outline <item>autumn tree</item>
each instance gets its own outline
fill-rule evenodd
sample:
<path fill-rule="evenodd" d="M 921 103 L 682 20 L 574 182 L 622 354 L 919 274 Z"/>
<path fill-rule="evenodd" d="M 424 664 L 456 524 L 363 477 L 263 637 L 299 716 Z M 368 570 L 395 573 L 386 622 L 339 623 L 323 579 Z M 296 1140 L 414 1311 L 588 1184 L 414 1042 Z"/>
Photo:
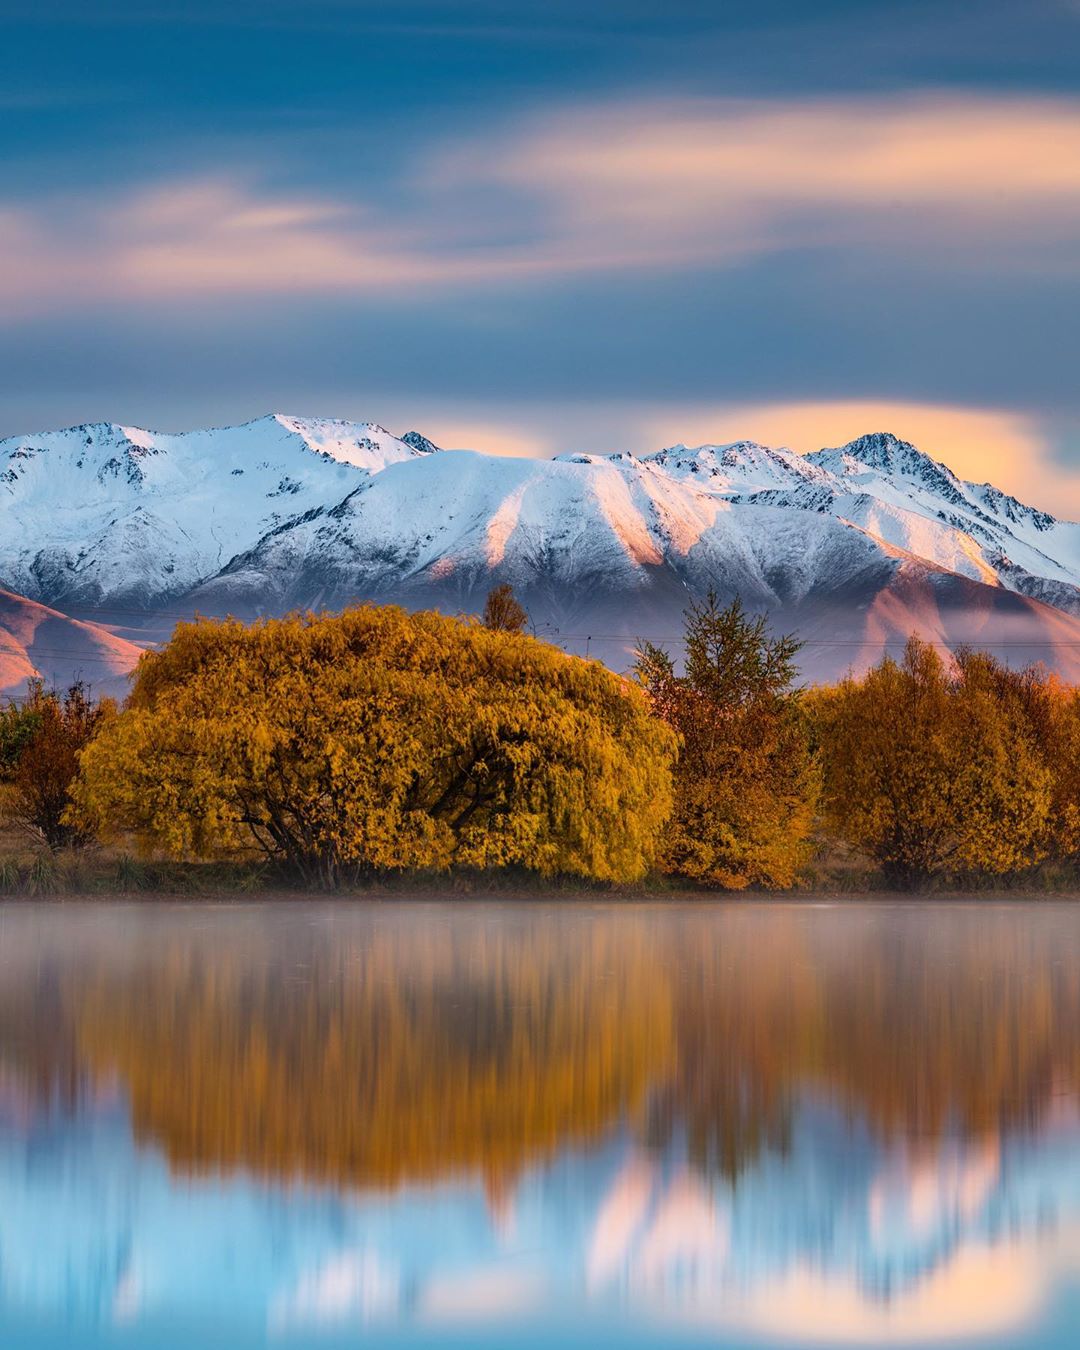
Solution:
<path fill-rule="evenodd" d="M 39 680 L 32 683 L 22 706 L 10 705 L 0 716 L 0 763 L 11 785 L 9 793 L 10 813 L 14 821 L 50 848 L 77 847 L 89 842 L 91 834 L 85 821 L 76 820 L 70 813 L 72 787 L 76 777 L 80 753 L 115 711 L 112 701 L 95 702 L 82 682 L 77 681 L 64 693 L 49 689 Z"/>
<path fill-rule="evenodd" d="M 43 682 L 38 680 L 30 683 L 28 696 L 22 701 L 11 699 L 0 711 L 0 782 L 8 783 L 12 782 L 21 753 L 41 725 L 40 707 L 44 690 Z"/>
<path fill-rule="evenodd" d="M 824 773 L 823 816 L 838 836 L 870 855 L 893 885 L 917 889 L 939 875 L 978 872 L 1001 875 L 1022 870 L 1044 857 L 1046 830 L 1052 798 L 1052 775 L 1039 750 L 1032 722 L 1018 713 L 1019 703 L 1036 692 L 1004 678 L 1004 670 L 983 656 L 962 653 L 952 669 L 930 645 L 912 636 L 900 663 L 888 657 L 860 679 L 848 677 L 833 689 L 816 692 L 812 704 Z"/>
<path fill-rule="evenodd" d="M 325 885 L 361 871 L 511 866 L 613 881 L 639 878 L 653 861 L 656 837 L 670 809 L 673 739 L 630 682 L 533 639 L 430 613 L 408 614 L 394 607 L 361 606 L 339 615 L 294 616 L 247 626 L 235 621 L 181 624 L 165 648 L 141 658 L 128 707 L 85 753 L 77 805 L 91 824 L 107 832 L 131 830 L 174 855 L 212 857 L 252 847 Z"/>
<path fill-rule="evenodd" d="M 675 807 L 663 838 L 660 862 L 666 870 L 708 885 L 737 889 L 752 885 L 783 887 L 791 885 L 805 856 L 817 790 L 817 780 L 795 681 L 798 643 L 787 637 L 771 637 L 763 617 L 750 618 L 737 598 L 724 609 L 711 591 L 703 603 L 694 603 L 686 613 L 684 669 L 680 675 L 669 652 L 648 642 L 639 645 L 635 670 L 655 712 L 673 728 L 683 742 L 675 779 Z"/>
<path fill-rule="evenodd" d="M 503 583 L 490 590 L 486 598 L 482 620 L 484 627 L 493 631 L 516 633 L 522 633 L 528 621 L 528 614 L 515 597 L 511 584 Z"/>
<path fill-rule="evenodd" d="M 982 689 L 998 704 L 1000 724 L 1021 739 L 1028 753 L 1035 756 L 1049 777 L 1050 800 L 1038 846 L 1040 852 L 1058 861 L 1075 860 L 1080 851 L 1080 692 L 1040 664 L 1014 669 L 984 650 L 960 649 L 955 658 L 960 678 L 968 689 Z"/>

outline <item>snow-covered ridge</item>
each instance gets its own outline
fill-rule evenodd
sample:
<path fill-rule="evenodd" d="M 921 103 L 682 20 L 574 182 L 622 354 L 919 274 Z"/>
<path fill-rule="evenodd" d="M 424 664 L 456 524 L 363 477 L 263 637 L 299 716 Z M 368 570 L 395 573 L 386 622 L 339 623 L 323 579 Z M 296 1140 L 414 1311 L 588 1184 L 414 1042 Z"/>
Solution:
<path fill-rule="evenodd" d="M 966 482 L 932 456 L 886 432 L 806 455 L 749 441 L 667 448 L 648 454 L 575 454 L 542 461 L 441 450 L 416 430 L 396 437 L 379 424 L 274 415 L 240 426 L 169 434 L 107 423 L 0 440 L 0 585 L 41 603 L 74 610 L 259 612 L 376 598 L 472 609 L 494 581 L 511 581 L 546 625 L 580 646 L 595 633 L 666 636 L 676 628 L 688 596 L 710 587 L 834 633 L 837 616 L 857 616 L 869 642 L 914 629 L 952 641 L 957 612 L 977 616 L 957 640 L 991 640 L 1000 616 L 1080 654 L 1080 573 L 1080 527 L 1024 504 L 994 486 Z M 836 660 L 846 665 L 854 638 L 847 636 Z"/>
<path fill-rule="evenodd" d="M 365 477 L 392 464 L 428 455 L 436 447 L 413 432 L 409 441 L 395 437 L 378 424 L 272 415 L 240 426 L 170 434 L 103 422 L 0 441 L 0 574 L 11 588 L 35 599 L 90 604 L 117 598 L 147 601 L 181 594 L 221 568 L 234 554 L 286 520 L 310 510 L 335 505 Z"/>

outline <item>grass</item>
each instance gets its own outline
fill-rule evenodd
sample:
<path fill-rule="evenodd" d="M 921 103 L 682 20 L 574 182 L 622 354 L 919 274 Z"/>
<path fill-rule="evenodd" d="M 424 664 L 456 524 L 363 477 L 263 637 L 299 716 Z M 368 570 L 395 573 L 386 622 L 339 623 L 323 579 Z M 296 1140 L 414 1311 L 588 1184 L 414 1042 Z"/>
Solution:
<path fill-rule="evenodd" d="M 192 896 L 226 893 L 253 894 L 268 887 L 270 881 L 263 867 L 255 864 L 175 864 L 140 860 L 127 854 L 109 857 L 86 853 L 41 850 L 27 857 L 0 858 L 0 896 L 17 897 L 82 896 L 128 894 Z"/>
<path fill-rule="evenodd" d="M 139 857 L 129 850 L 100 847 L 53 852 L 28 845 L 26 836 L 0 825 L 0 897 L 63 898 L 125 895 L 151 897 L 271 896 L 327 894 L 280 870 L 254 860 L 207 863 L 177 862 Z M 681 878 L 655 873 L 632 885 L 595 884 L 577 877 L 544 877 L 519 870 L 489 871 L 462 869 L 446 873 L 402 873 L 355 881 L 341 887 L 335 894 L 385 900 L 409 896 L 540 899 L 577 898 L 615 899 L 760 898 L 762 891 L 720 892 L 697 886 Z M 895 894 L 895 889 L 859 855 L 821 840 L 798 885 L 785 893 L 795 900 L 808 895 L 842 897 Z M 931 901 L 935 894 L 1056 896 L 1080 894 L 1080 869 L 1071 864 L 1047 863 L 1024 876 L 948 878 L 921 892 Z"/>
<path fill-rule="evenodd" d="M 171 897 L 272 896 L 323 896 L 327 894 L 280 871 L 254 862 L 181 863 L 141 859 L 128 853 L 108 854 L 99 849 L 51 853 L 45 849 L 16 856 L 0 854 L 0 897 L 15 898 Z M 423 896 L 518 899 L 683 900 L 690 898 L 762 899 L 761 891 L 722 892 L 694 886 L 679 878 L 655 874 L 634 885 L 607 885 L 570 877 L 547 878 L 524 872 L 459 871 L 448 873 L 402 873 L 340 887 L 336 895 L 379 900 Z M 1076 868 L 1055 864 L 1018 878 L 949 879 L 919 894 L 932 901 L 935 894 L 1052 896 L 1080 893 L 1080 875 Z M 879 875 L 850 859 L 817 859 L 797 886 L 785 894 L 795 900 L 810 895 L 843 897 L 896 894 Z"/>

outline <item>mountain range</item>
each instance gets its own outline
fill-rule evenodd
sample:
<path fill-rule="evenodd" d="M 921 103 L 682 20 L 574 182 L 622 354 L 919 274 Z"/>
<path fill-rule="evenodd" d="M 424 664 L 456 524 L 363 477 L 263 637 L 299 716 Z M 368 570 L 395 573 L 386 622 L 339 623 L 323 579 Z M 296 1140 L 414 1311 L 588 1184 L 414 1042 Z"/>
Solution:
<path fill-rule="evenodd" d="M 668 448 L 649 454 L 568 454 L 544 461 L 440 449 L 416 431 L 396 437 L 377 424 L 275 415 L 236 427 L 167 434 L 105 423 L 0 440 L 0 688 L 16 689 L 34 670 L 59 681 L 78 671 L 98 687 L 119 687 L 142 646 L 166 635 L 175 619 L 195 613 L 250 616 L 371 599 L 475 613 L 492 585 L 507 580 L 525 604 L 538 634 L 624 669 L 636 639 L 646 637 L 676 646 L 687 601 L 714 588 L 804 639 L 803 673 L 816 679 L 868 664 L 915 632 L 951 647 L 964 642 L 993 647 L 1013 662 L 1041 659 L 1071 678 L 1080 678 L 1080 526 L 1021 503 L 992 485 L 966 482 L 923 450 L 883 432 L 807 455 L 750 442 Z"/>

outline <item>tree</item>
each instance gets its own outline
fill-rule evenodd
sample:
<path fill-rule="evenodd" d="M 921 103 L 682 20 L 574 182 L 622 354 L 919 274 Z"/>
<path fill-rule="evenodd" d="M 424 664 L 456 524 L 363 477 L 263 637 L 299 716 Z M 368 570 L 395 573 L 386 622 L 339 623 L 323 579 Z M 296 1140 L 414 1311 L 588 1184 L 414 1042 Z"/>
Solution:
<path fill-rule="evenodd" d="M 1006 874 L 1028 868 L 1043 856 L 1053 788 L 1051 772 L 1039 753 L 1031 722 L 1017 712 L 1025 690 L 982 654 L 961 653 L 952 671 L 932 647 L 912 636 L 900 664 L 887 657 L 861 679 L 849 678 L 833 689 L 817 692 L 812 703 L 824 770 L 824 813 L 827 824 L 843 839 L 865 852 L 879 865 L 890 883 L 903 888 L 920 888 L 939 875 L 972 872 Z"/>
<path fill-rule="evenodd" d="M 76 799 L 93 826 L 112 833 L 129 829 L 176 856 L 212 856 L 252 848 L 327 886 L 355 873 L 398 869 L 513 866 L 611 881 L 637 879 L 652 863 L 656 837 L 670 808 L 674 738 L 649 712 L 639 690 L 612 673 L 532 639 L 431 613 L 410 614 L 393 607 L 360 606 L 341 615 L 307 615 L 246 626 L 235 621 L 182 624 L 164 649 L 143 656 L 128 707 L 86 752 Z"/>
<path fill-rule="evenodd" d="M 12 704 L 0 717 L 0 743 L 12 786 L 11 815 L 19 825 L 53 849 L 86 845 L 92 836 L 88 827 L 70 814 L 72 787 L 78 772 L 79 754 L 116 711 L 111 701 L 94 702 L 82 681 L 76 681 L 62 696 L 56 690 L 47 690 L 41 680 L 33 682 L 23 706 L 15 711 Z"/>
<path fill-rule="evenodd" d="M 482 621 L 485 628 L 494 631 L 513 633 L 522 633 L 528 621 L 527 613 L 517 600 L 509 583 L 503 583 L 490 590 L 485 601 Z"/>
<path fill-rule="evenodd" d="M 675 778 L 675 806 L 661 846 L 661 865 L 670 871 L 708 885 L 737 889 L 752 885 L 783 887 L 791 885 L 805 857 L 817 790 L 817 778 L 794 680 L 798 643 L 787 637 L 771 638 L 763 617 L 749 618 L 738 598 L 723 609 L 712 591 L 702 604 L 695 603 L 686 611 L 684 674 L 678 674 L 672 657 L 663 649 L 646 642 L 638 646 L 636 672 L 654 710 L 680 735 L 682 747 Z"/>
<path fill-rule="evenodd" d="M 1080 850 L 1080 690 L 1063 683 L 1057 676 L 1039 664 L 1016 670 L 983 651 L 961 649 L 955 654 L 959 675 L 966 688 L 981 688 L 998 704 L 1000 724 L 1021 740 L 1026 753 L 1034 755 L 1050 777 L 1050 801 L 1037 851 L 1057 860 L 1075 860 Z"/>
<path fill-rule="evenodd" d="M 40 705 L 44 690 L 43 681 L 30 681 L 28 696 L 21 703 L 11 699 L 0 711 L 0 781 L 10 783 L 14 777 L 19 758 L 41 723 Z"/>

